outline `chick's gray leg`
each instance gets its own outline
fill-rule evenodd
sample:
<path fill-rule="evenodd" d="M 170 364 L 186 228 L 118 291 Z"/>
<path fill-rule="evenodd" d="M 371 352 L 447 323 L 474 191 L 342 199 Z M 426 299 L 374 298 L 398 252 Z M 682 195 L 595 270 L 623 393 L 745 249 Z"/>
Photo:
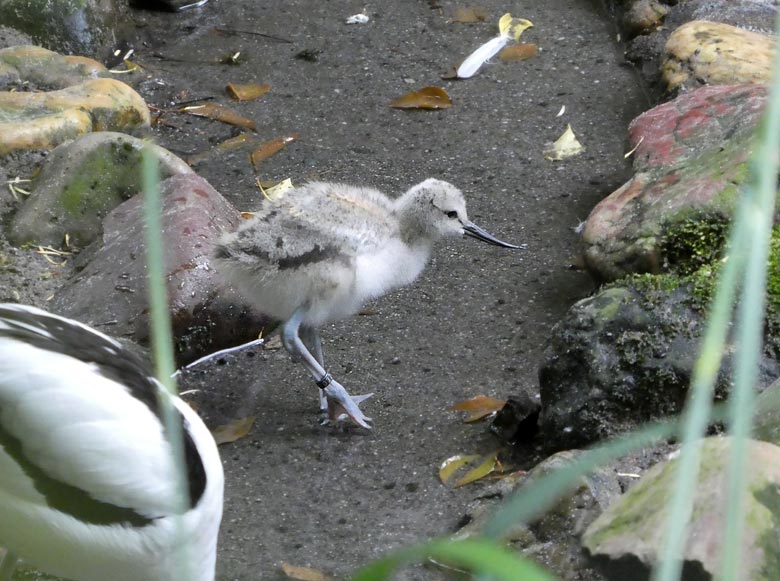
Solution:
<path fill-rule="evenodd" d="M 313 355 L 315 359 L 324 370 L 324 361 L 321 338 L 318 330 L 312 327 L 305 326 L 301 326 L 300 331 L 301 338 L 304 344 Z M 321 415 L 323 420 L 327 420 L 328 407 L 327 398 L 323 390 L 319 390 L 319 404 Z"/>
<path fill-rule="evenodd" d="M 360 426 L 370 429 L 368 422 L 372 420 L 363 414 L 358 405 L 342 386 L 336 381 L 332 377 L 307 349 L 300 337 L 299 333 L 304 313 L 303 309 L 298 309 L 291 318 L 282 325 L 281 334 L 283 345 L 290 354 L 298 357 L 314 379 L 318 386 L 323 391 L 328 402 L 340 405 L 351 419 Z"/>

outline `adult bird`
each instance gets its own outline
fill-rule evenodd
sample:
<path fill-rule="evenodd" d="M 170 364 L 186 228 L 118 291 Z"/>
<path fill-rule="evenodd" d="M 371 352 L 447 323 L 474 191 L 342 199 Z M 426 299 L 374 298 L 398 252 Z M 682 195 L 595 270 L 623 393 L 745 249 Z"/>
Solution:
<path fill-rule="evenodd" d="M 0 580 L 10 579 L 17 557 L 50 574 L 83 581 L 160 581 L 178 579 L 209 581 L 214 580 L 218 531 L 222 515 L 223 470 L 215 442 L 203 422 L 187 404 L 170 394 L 148 373 L 145 363 L 115 340 L 80 323 L 28 306 L 0 303 L 0 546 L 7 550 L 0 568 Z M 162 421 L 161 398 L 169 398 L 176 421 L 181 423 L 186 471 L 186 506 L 181 513 L 181 490 L 171 445 Z"/>
<path fill-rule="evenodd" d="M 369 420 L 357 406 L 366 396 L 353 397 L 325 370 L 319 328 L 323 325 L 358 312 L 365 302 L 412 282 L 419 276 L 429 259 L 435 242 L 444 237 L 470 236 L 487 243 L 509 248 L 519 247 L 498 240 L 468 219 L 463 193 L 450 183 L 428 178 L 395 200 L 374 189 L 322 182 L 314 182 L 286 192 L 280 197 L 265 201 L 255 216 L 221 239 L 214 249 L 215 265 L 258 310 L 282 322 L 281 335 L 284 346 L 294 356 L 300 358 L 320 389 L 320 408 L 331 420 L 345 414 L 359 425 L 369 428 Z"/>

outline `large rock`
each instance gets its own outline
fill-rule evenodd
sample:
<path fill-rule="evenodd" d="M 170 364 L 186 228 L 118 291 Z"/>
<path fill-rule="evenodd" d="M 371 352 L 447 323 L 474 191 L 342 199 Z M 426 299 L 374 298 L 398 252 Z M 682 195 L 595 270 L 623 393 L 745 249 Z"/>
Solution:
<path fill-rule="evenodd" d="M 23 45 L 0 49 L 0 88 L 5 90 L 23 85 L 26 89 L 47 90 L 59 90 L 92 79 L 110 77 L 111 73 L 100 63 L 92 59 L 76 56 L 64 56 L 39 46 Z"/>
<path fill-rule="evenodd" d="M 87 134 L 64 144 L 53 150 L 33 184 L 32 193 L 14 217 L 10 231 L 10 239 L 17 245 L 31 243 L 54 246 L 60 245 L 67 233 L 72 244 L 83 248 L 101 235 L 103 220 L 111 210 L 141 190 L 141 157 L 143 148 L 147 147 L 158 161 L 162 180 L 174 175 L 193 173 L 190 167 L 183 161 L 165 149 L 151 143 L 123 134 L 112 132 L 98 132 Z"/>
<path fill-rule="evenodd" d="M 775 42 L 771 36 L 744 30 L 730 25 L 705 21 L 692 21 L 676 29 L 669 38 L 665 47 L 666 59 L 662 66 L 662 76 L 669 90 L 676 90 L 682 87 L 688 90 L 705 85 L 751 83 L 766 83 L 770 81 Z"/>
<path fill-rule="evenodd" d="M 540 373 L 540 387 L 542 404 L 541 429 L 544 445 L 551 450 L 577 447 L 631 430 L 648 421 L 679 414 L 685 401 L 703 330 L 702 299 L 694 283 L 671 277 L 647 276 L 627 279 L 622 286 L 614 286 L 575 304 L 568 313 L 554 328 Z M 765 387 L 780 375 L 780 367 L 775 359 L 766 356 L 761 359 L 758 386 Z M 726 398 L 730 388 L 731 346 L 726 347 L 724 366 L 716 384 L 716 399 Z"/>
<path fill-rule="evenodd" d="M 650 568 L 657 563 L 664 539 L 668 502 L 679 460 L 675 459 L 658 465 L 646 473 L 641 480 L 591 524 L 583 538 L 583 544 L 610 579 L 617 581 L 648 579 Z M 780 579 L 780 562 L 777 558 L 777 529 L 780 522 L 780 448 L 764 442 L 749 441 L 747 474 L 749 481 L 744 515 L 747 529 L 742 538 L 742 567 L 738 578 L 752 581 Z M 708 438 L 702 444 L 702 465 L 695 491 L 689 535 L 683 550 L 684 564 L 682 579 L 713 579 L 717 577 L 724 550 L 725 504 L 728 493 L 728 464 L 730 457 L 730 438 Z"/>
<path fill-rule="evenodd" d="M 749 31 L 769 34 L 773 34 L 776 5 L 774 0 L 687 0 L 683 3 L 672 0 L 661 2 L 654 0 L 622 0 L 625 10 L 624 26 L 627 35 L 640 34 L 630 41 L 627 47 L 626 58 L 635 65 L 653 94 L 657 97 L 662 97 L 666 92 L 665 85 L 661 80 L 661 65 L 666 57 L 665 47 L 670 36 L 677 28 L 691 21 L 701 20 L 729 25 Z M 663 26 L 658 26 L 659 20 L 663 16 Z"/>
<path fill-rule="evenodd" d="M 93 79 L 56 91 L 35 93 L 25 92 L 0 92 L 0 155 L 19 150 L 50 149 L 79 135 L 93 131 L 118 131 L 131 133 L 148 128 L 150 124 L 149 110 L 140 95 L 125 83 L 112 79 Z"/>
<path fill-rule="evenodd" d="M 118 40 L 128 36 L 130 22 L 127 3 L 119 0 L 0 0 L 0 22 L 29 34 L 35 42 L 55 51 L 71 54 L 84 54 L 104 57 L 108 55 Z"/>
<path fill-rule="evenodd" d="M 750 84 L 733 86 L 704 87 L 647 111 L 632 122 L 629 131 L 631 145 L 637 147 L 634 156 L 635 177 L 600 202 L 589 215 L 583 233 L 586 267 L 599 279 L 614 280 L 631 273 L 676 270 L 691 271 L 692 267 L 684 262 L 694 259 L 694 268 L 702 263 L 696 252 L 717 255 L 736 203 L 738 190 L 748 176 L 747 160 L 752 149 L 754 132 L 766 105 L 767 93 L 764 86 Z"/>
<path fill-rule="evenodd" d="M 201 177 L 191 173 L 174 176 L 161 183 L 163 202 L 162 222 L 165 254 L 165 272 L 178 361 L 185 363 L 218 349 L 243 343 L 255 338 L 267 321 L 253 315 L 231 298 L 230 289 L 224 289 L 219 275 L 210 267 L 209 260 L 213 243 L 224 231 L 236 229 L 241 215 Z M 84 269 L 54 296 L 53 311 L 81 321 L 113 335 L 130 338 L 142 344 L 149 344 L 149 329 L 146 282 L 147 276 L 142 196 L 135 196 L 117 207 L 104 220 L 101 247 L 87 249 L 79 259 Z"/>
<path fill-rule="evenodd" d="M 505 540 L 516 550 L 546 567 L 561 579 L 579 579 L 592 581 L 604 579 L 585 559 L 580 548 L 580 538 L 586 529 L 603 511 L 620 497 L 621 490 L 615 471 L 608 467 L 601 467 L 581 477 L 569 491 L 558 499 L 554 506 L 527 524 L 518 524 L 506 534 Z M 585 453 L 576 449 L 555 454 L 540 463 L 527 473 L 505 478 L 481 492 L 480 496 L 467 508 L 467 513 L 463 520 L 468 522 L 456 534 L 456 539 L 480 534 L 501 502 L 513 495 L 523 493 L 523 489 L 537 479 L 568 466 L 579 459 Z"/>

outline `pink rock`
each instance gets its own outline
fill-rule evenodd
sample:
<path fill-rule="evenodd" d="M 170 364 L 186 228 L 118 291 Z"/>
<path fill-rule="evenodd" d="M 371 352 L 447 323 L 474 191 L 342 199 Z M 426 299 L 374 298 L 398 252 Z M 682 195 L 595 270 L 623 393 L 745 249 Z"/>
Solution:
<path fill-rule="evenodd" d="M 202 178 L 194 174 L 173 176 L 162 182 L 163 212 L 162 218 L 167 284 L 178 359 L 183 363 L 224 347 L 240 344 L 254 338 L 267 321 L 250 313 L 230 290 L 222 288 L 221 277 L 208 265 L 212 244 L 224 231 L 234 229 L 241 219 L 239 212 Z M 102 245 L 89 258 L 81 273 L 58 292 L 53 303 L 56 311 L 90 324 L 113 335 L 130 337 L 145 345 L 149 340 L 144 227 L 142 196 L 136 195 L 113 210 L 104 220 Z M 82 255 L 89 254 L 91 246 Z"/>

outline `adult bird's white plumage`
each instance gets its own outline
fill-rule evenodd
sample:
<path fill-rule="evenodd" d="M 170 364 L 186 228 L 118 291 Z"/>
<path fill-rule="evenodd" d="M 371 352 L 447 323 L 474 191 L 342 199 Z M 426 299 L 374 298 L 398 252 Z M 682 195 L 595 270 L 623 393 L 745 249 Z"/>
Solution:
<path fill-rule="evenodd" d="M 225 235 L 215 249 L 214 256 L 217 268 L 231 280 L 242 294 L 261 311 L 282 321 L 282 342 L 290 353 L 299 357 L 321 389 L 321 408 L 333 417 L 343 411 L 357 424 L 369 428 L 368 420 L 358 407 L 359 399 L 350 397 L 342 386 L 325 370 L 319 333 L 322 325 L 356 313 L 366 301 L 413 282 L 420 274 L 429 260 L 434 243 L 441 238 L 467 235 L 498 246 L 518 248 L 493 237 L 468 219 L 463 193 L 451 184 L 437 179 L 429 179 L 413 187 L 399 198 L 393 200 L 375 189 L 338 184 L 315 182 L 286 192 L 277 199 L 265 201 L 253 218 L 242 224 L 236 232 Z"/>
<path fill-rule="evenodd" d="M 116 341 L 80 323 L 27 306 L 0 303 L 0 545 L 9 551 L 1 572 L 16 555 L 44 572 L 81 581 L 157 581 L 181 579 L 180 554 L 185 554 L 188 580 L 210 581 L 214 580 L 218 531 L 222 515 L 223 475 L 219 454 L 211 434 L 196 413 L 177 397 L 169 398 L 183 429 L 189 499 L 186 512 L 176 519 L 177 481 L 171 447 L 164 429 L 158 398 L 170 396 L 148 372 L 144 362 Z"/>

